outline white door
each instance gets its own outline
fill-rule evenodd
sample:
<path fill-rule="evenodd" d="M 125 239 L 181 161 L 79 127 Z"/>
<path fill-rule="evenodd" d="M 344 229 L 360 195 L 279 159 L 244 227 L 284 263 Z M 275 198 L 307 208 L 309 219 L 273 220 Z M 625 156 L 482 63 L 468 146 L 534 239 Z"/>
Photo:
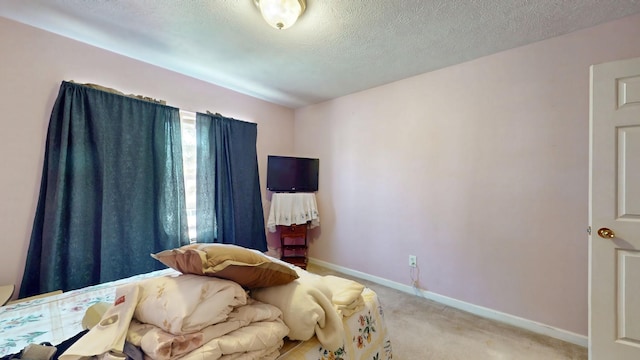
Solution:
<path fill-rule="evenodd" d="M 590 236 L 589 293 L 589 354 L 591 360 L 623 360 L 640 359 L 640 58 L 595 65 L 591 69 L 590 148 L 590 197 L 589 222 L 592 230 Z"/>

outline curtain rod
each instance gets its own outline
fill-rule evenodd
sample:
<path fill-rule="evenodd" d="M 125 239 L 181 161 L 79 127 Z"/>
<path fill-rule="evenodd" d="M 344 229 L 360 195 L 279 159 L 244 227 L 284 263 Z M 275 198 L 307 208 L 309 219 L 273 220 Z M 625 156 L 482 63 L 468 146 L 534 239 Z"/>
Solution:
<path fill-rule="evenodd" d="M 167 104 L 166 100 L 160 100 L 142 95 L 130 94 L 126 94 L 116 89 L 93 83 L 78 83 L 72 80 L 68 81 L 71 83 L 77 84 L 91 88 L 111 93 L 134 98 L 164 105 L 168 105 Z M 227 117 L 217 112 L 215 113 L 211 112 L 207 110 L 206 113 L 207 115 L 216 116 L 220 116 L 235 120 L 244 121 L 233 118 Z"/>
<path fill-rule="evenodd" d="M 216 112 L 217 113 L 213 113 L 207 110 L 206 113 L 206 115 L 215 116 L 219 116 L 224 118 L 229 119 L 236 121 L 242 122 L 250 124 L 253 124 L 258 125 L 256 124 L 258 123 L 249 121 L 237 119 L 232 117 L 228 117 Z"/>
<path fill-rule="evenodd" d="M 68 81 L 75 84 L 76 84 L 103 91 L 115 94 L 147 101 L 163 105 L 167 105 L 167 102 L 165 100 L 161 100 L 146 96 L 142 95 L 130 94 L 126 94 L 116 89 L 97 84 L 91 83 L 78 83 L 72 80 Z"/>

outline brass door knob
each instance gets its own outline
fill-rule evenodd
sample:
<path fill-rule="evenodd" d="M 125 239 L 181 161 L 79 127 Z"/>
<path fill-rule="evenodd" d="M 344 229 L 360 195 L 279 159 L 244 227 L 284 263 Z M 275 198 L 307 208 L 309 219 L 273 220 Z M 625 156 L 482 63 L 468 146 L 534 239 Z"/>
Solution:
<path fill-rule="evenodd" d="M 599 236 L 606 239 L 610 239 L 615 237 L 615 234 L 613 230 L 606 228 L 600 228 L 597 232 Z"/>

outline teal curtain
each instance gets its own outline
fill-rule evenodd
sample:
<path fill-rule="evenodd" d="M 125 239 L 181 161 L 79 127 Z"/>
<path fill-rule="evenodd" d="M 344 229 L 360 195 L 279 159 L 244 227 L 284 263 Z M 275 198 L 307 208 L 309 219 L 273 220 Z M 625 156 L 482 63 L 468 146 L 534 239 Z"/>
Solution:
<path fill-rule="evenodd" d="M 111 93 L 63 81 L 51 115 L 46 143 L 45 156 L 40 191 L 20 294 L 21 297 L 60 289 L 66 291 L 164 268 L 162 264 L 150 257 L 151 253 L 180 246 L 188 242 L 184 189 L 179 111 L 175 108 Z"/>
<path fill-rule="evenodd" d="M 213 242 L 233 244 L 266 252 L 267 246 L 259 180 L 256 143 L 257 139 L 257 125 L 217 115 L 196 113 L 197 154 L 196 187 L 197 198 L 196 203 L 196 226 L 198 242 Z"/>

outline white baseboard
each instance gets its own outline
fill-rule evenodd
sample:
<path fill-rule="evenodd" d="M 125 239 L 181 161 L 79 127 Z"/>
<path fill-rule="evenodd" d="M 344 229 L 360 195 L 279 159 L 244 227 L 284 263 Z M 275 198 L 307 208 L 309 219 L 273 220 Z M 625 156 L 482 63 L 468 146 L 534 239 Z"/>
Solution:
<path fill-rule="evenodd" d="M 352 276 L 366 280 L 397 290 L 414 295 L 423 297 L 451 307 L 455 308 L 486 318 L 494 320 L 528 330 L 543 335 L 558 339 L 584 347 L 588 347 L 588 338 L 585 336 L 530 320 L 458 300 L 429 291 L 420 289 L 415 289 L 411 286 L 368 274 L 313 258 L 309 258 L 309 263 L 323 267 Z"/>

